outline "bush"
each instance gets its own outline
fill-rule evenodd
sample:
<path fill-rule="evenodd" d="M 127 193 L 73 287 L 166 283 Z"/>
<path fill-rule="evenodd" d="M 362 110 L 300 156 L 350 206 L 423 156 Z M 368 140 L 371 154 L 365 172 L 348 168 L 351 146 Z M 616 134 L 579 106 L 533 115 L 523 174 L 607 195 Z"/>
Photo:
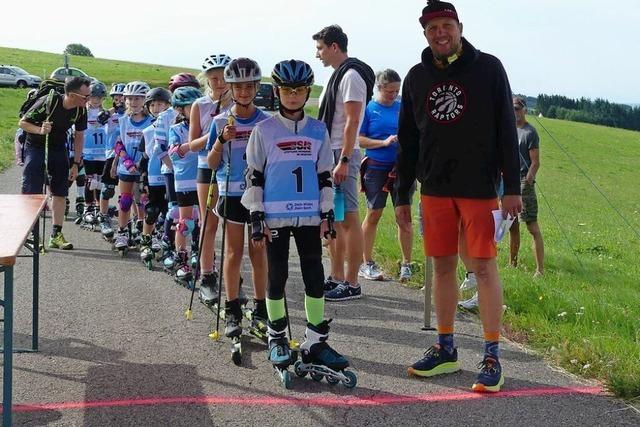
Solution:
<path fill-rule="evenodd" d="M 76 43 L 72 44 L 68 44 L 63 53 L 80 56 L 93 57 L 93 55 L 90 50 L 90 49 L 83 45 L 81 44 Z"/>

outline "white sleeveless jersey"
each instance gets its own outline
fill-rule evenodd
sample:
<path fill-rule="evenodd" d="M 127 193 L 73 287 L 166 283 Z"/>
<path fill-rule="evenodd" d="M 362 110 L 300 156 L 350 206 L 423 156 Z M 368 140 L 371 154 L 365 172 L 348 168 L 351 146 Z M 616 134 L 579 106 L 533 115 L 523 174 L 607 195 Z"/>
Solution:
<path fill-rule="evenodd" d="M 233 104 L 231 103 L 226 107 L 222 108 L 216 113 L 219 102 L 212 100 L 210 96 L 206 95 L 197 99 L 195 102 L 199 107 L 201 132 L 201 136 L 209 133 L 213 119 L 217 115 L 228 111 Z M 198 169 L 210 169 L 208 165 L 207 158 L 208 151 L 205 144 L 204 148 L 198 152 Z"/>
<path fill-rule="evenodd" d="M 140 149 L 140 145 L 142 138 L 144 129 L 150 125 L 152 120 L 150 116 L 145 117 L 142 121 L 134 122 L 129 116 L 123 116 L 119 121 L 119 127 L 116 141 L 120 140 L 124 145 L 126 153 L 134 163 L 138 164 L 143 154 Z M 117 172 L 124 175 L 140 175 L 139 171 L 132 174 L 124 167 L 124 162 L 120 161 L 118 165 Z"/>

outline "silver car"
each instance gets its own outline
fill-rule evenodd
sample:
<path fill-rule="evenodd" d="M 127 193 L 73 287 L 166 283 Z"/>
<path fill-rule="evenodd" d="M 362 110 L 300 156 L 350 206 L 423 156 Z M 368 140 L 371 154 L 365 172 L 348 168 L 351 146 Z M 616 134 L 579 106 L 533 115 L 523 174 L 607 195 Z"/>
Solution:
<path fill-rule="evenodd" d="M 64 82 L 67 77 L 87 77 L 92 81 L 97 80 L 90 76 L 89 76 L 83 71 L 79 69 L 70 67 L 67 68 L 63 67 L 59 67 L 52 72 L 50 76 L 51 79 L 59 80 Z"/>
<path fill-rule="evenodd" d="M 38 87 L 42 80 L 40 77 L 31 74 L 19 67 L 11 65 L 0 65 L 0 85 L 5 86 L 9 86 L 21 88 L 30 87 Z"/>

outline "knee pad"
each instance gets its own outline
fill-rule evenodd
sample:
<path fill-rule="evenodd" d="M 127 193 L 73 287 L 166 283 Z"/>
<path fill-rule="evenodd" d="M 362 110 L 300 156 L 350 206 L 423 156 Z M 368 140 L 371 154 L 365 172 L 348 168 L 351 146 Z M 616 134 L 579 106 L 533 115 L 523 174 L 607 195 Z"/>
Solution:
<path fill-rule="evenodd" d="M 153 204 L 148 204 L 146 207 L 145 223 L 149 225 L 155 224 L 158 219 L 160 213 L 160 209 L 157 205 Z"/>
<path fill-rule="evenodd" d="M 167 217 L 171 219 L 176 223 L 179 219 L 179 208 L 176 202 L 170 202 L 169 205 Z"/>
<path fill-rule="evenodd" d="M 84 187 L 86 184 L 86 175 L 78 175 L 76 179 L 76 183 L 78 187 Z"/>
<path fill-rule="evenodd" d="M 123 212 L 129 212 L 134 201 L 132 193 L 121 193 L 118 199 L 118 203 L 120 208 Z"/>
<path fill-rule="evenodd" d="M 192 219 L 180 219 L 178 223 L 177 230 L 185 237 L 192 233 L 195 228 L 195 221 Z"/>
<path fill-rule="evenodd" d="M 97 179 L 97 176 L 93 175 L 95 176 L 91 176 L 89 180 L 89 190 L 93 191 L 94 190 L 100 190 L 101 186 L 101 182 Z"/>
<path fill-rule="evenodd" d="M 115 196 L 115 186 L 113 185 L 106 185 L 104 186 L 103 186 L 101 194 L 103 199 L 108 200 Z"/>

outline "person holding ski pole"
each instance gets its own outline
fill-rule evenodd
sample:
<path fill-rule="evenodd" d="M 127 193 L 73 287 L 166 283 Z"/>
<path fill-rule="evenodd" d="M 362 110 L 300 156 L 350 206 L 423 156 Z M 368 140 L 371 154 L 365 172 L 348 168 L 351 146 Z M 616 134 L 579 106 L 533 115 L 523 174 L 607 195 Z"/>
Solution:
<path fill-rule="evenodd" d="M 48 93 L 40 93 L 33 104 L 19 121 L 19 126 L 27 133 L 25 147 L 25 161 L 22 184 L 22 194 L 43 194 L 47 179 L 49 178 L 49 188 L 52 196 L 53 228 L 48 244 L 49 248 L 72 249 L 73 245 L 65 239 L 62 229 L 69 180 L 75 180 L 80 164 L 85 131 L 87 127 L 87 119 L 85 104 L 91 95 L 89 79 L 82 77 L 71 77 L 64 82 L 64 95 L 59 94 L 53 88 L 45 91 Z M 74 124 L 75 128 L 74 147 L 74 160 L 70 166 L 67 155 L 66 143 L 67 132 Z"/>
<path fill-rule="evenodd" d="M 230 62 L 224 70 L 224 79 L 230 86 L 230 92 L 235 104 L 230 110 L 215 117 L 211 125 L 207 146 L 209 166 L 216 171 L 220 197 L 216 206 L 216 214 L 223 219 L 223 226 L 227 227 L 225 240 L 223 249 L 226 253 L 222 267 L 226 296 L 225 311 L 226 317 L 225 336 L 232 338 L 240 337 L 242 330 L 242 311 L 240 298 L 240 270 L 242 259 L 247 225 L 250 221 L 250 212 L 241 204 L 241 198 L 246 188 L 244 173 L 247 167 L 246 156 L 246 146 L 252 130 L 256 124 L 269 117 L 253 104 L 261 78 L 261 70 L 256 62 L 248 58 L 237 58 Z M 265 250 L 250 244 L 249 255 L 252 266 L 252 280 L 254 288 L 254 305 L 252 325 L 268 318 L 265 299 L 267 275 L 267 263 Z"/>

